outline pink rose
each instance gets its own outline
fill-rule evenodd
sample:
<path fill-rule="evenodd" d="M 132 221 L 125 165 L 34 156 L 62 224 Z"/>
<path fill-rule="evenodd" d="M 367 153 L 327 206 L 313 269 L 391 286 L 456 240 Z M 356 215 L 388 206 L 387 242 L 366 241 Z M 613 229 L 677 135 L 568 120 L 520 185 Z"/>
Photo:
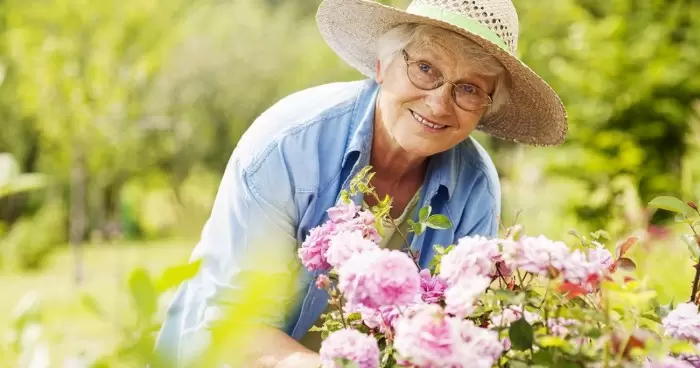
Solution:
<path fill-rule="evenodd" d="M 413 304 L 420 295 L 420 277 L 416 266 L 408 255 L 396 250 L 377 249 L 360 253 L 351 257 L 338 271 L 339 277 L 338 289 L 344 294 L 349 308 L 354 309 L 361 307 L 377 309 L 384 306 Z"/>
<path fill-rule="evenodd" d="M 439 302 L 443 298 L 445 290 L 447 289 L 447 284 L 445 280 L 438 276 L 431 276 L 430 270 L 426 269 L 420 270 L 420 283 L 422 298 L 423 302 L 434 304 Z"/>
<path fill-rule="evenodd" d="M 356 364 L 360 368 L 375 368 L 379 367 L 380 352 L 375 338 L 364 334 L 356 330 L 348 329 L 341 329 L 330 334 L 327 339 L 323 341 L 319 352 L 322 362 L 322 368 L 336 368 L 340 367 L 335 363 L 335 359 L 347 359 Z"/>

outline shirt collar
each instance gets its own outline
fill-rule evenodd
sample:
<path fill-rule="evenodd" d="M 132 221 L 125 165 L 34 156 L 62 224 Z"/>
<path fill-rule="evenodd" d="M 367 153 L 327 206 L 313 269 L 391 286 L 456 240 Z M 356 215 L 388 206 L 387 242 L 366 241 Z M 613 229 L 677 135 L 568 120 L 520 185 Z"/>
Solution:
<path fill-rule="evenodd" d="M 347 143 L 342 166 L 359 164 L 368 165 L 373 135 L 373 128 L 376 103 L 379 91 L 379 86 L 373 79 L 368 79 L 364 85 L 357 99 L 353 110 L 351 136 Z M 427 189 L 426 194 L 432 198 L 436 195 L 441 187 L 445 188 L 448 200 L 454 191 L 459 173 L 460 160 L 457 151 L 458 145 L 448 150 L 437 154 L 429 158 L 424 185 Z"/>
<path fill-rule="evenodd" d="M 351 135 L 346 146 L 343 163 L 343 166 L 349 164 L 354 166 L 355 162 L 349 162 L 351 157 L 358 157 L 352 153 L 359 153 L 361 156 L 366 155 L 368 160 L 373 136 L 373 127 L 377 96 L 379 91 L 379 85 L 371 79 L 367 79 L 363 86 L 361 91 L 356 100 L 352 115 L 352 122 Z"/>

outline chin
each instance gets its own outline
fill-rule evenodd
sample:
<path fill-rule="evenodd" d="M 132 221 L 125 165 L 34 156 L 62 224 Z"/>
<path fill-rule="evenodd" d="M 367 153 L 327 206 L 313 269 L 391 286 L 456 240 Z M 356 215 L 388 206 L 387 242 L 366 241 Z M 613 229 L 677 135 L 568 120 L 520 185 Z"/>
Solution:
<path fill-rule="evenodd" d="M 427 158 L 441 151 L 438 148 L 426 143 L 419 140 L 414 139 L 410 139 L 404 142 L 399 141 L 399 143 L 405 151 L 418 156 L 422 157 Z"/>

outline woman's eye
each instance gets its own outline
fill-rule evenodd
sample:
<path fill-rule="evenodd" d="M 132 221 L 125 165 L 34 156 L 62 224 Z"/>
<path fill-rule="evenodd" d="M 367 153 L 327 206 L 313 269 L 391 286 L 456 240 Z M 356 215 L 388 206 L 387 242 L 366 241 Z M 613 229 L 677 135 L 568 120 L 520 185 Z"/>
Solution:
<path fill-rule="evenodd" d="M 424 73 L 428 73 L 432 70 L 432 66 L 431 66 L 428 64 L 423 63 L 419 63 L 420 70 Z"/>
<path fill-rule="evenodd" d="M 468 84 L 463 84 L 459 86 L 459 91 L 460 93 L 469 94 L 475 94 L 477 93 L 477 89 L 474 85 Z"/>

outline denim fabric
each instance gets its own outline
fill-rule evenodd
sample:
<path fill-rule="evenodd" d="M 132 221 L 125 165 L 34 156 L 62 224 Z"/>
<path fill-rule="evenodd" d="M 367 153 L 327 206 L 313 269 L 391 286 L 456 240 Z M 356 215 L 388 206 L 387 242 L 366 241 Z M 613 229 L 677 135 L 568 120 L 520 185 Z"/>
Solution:
<path fill-rule="evenodd" d="M 293 298 L 282 301 L 270 294 L 270 301 L 290 307 L 265 320 L 299 341 L 327 306 L 327 292 L 316 288 L 313 281 L 317 273 L 307 272 L 297 261 L 297 250 L 310 230 L 326 221 L 326 210 L 337 203 L 342 189 L 347 189 L 351 178 L 369 163 L 376 99 L 379 87 L 372 79 L 323 85 L 298 92 L 281 100 L 257 118 L 240 140 L 227 165 L 212 211 L 191 259 L 202 259 L 202 267 L 196 276 L 179 287 L 170 305 L 157 340 L 156 351 L 184 364 L 209 342 L 207 328 L 220 314 L 216 298 L 224 292 L 235 296 L 240 291 L 242 275 L 253 271 L 284 272 L 291 262 L 301 268 L 301 275 L 292 280 Z M 501 205 L 499 179 L 488 153 L 471 137 L 451 149 L 430 158 L 418 206 L 432 205 L 433 212 L 446 215 L 454 226 L 447 230 L 428 230 L 419 236 L 408 238 L 414 251 L 420 251 L 420 262 L 425 268 L 433 257 L 433 244 L 447 245 L 466 235 L 496 236 Z M 267 262 L 246 262 L 244 257 L 252 250 L 264 250 Z"/>

